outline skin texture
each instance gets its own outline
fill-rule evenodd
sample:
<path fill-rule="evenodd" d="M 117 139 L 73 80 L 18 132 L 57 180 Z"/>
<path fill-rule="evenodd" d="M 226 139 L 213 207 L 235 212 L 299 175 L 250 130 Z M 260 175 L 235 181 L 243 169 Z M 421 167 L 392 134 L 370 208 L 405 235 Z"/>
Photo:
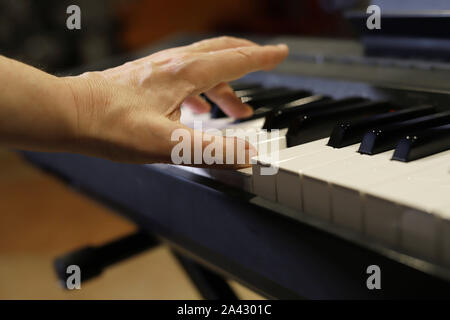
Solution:
<path fill-rule="evenodd" d="M 251 115 L 252 111 L 250 107 L 241 103 L 227 83 L 253 71 L 270 70 L 284 60 L 288 53 L 286 45 L 270 46 L 261 46 L 244 39 L 228 37 L 219 37 L 198 42 L 187 46 L 168 49 L 105 71 L 88 72 L 78 76 L 59 78 L 13 60 L 0 56 L 0 87 L 2 91 L 0 98 L 0 145 L 29 150 L 79 153 L 127 163 L 171 163 L 171 150 L 179 141 L 171 141 L 171 134 L 176 129 L 185 128 L 192 137 L 205 135 L 180 124 L 180 107 L 182 103 L 196 112 L 208 112 L 211 106 L 198 95 L 204 93 L 230 116 L 238 118 Z M 224 147 L 225 158 L 225 146 L 232 138 L 213 136 L 202 143 L 204 149 L 212 140 Z M 227 167 L 246 167 L 250 157 L 256 154 L 255 148 L 243 141 L 246 145 L 246 165 L 227 165 Z"/>

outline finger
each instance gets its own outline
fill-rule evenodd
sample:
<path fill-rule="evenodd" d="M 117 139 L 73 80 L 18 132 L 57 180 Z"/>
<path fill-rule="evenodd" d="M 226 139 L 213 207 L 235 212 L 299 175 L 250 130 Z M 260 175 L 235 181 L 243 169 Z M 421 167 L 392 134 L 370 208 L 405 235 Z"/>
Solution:
<path fill-rule="evenodd" d="M 257 44 L 246 39 L 231 37 L 227 36 L 218 37 L 204 40 L 185 46 L 177 47 L 164 50 L 155 53 L 141 58 L 130 61 L 120 66 L 113 68 L 107 70 L 110 76 L 115 76 L 121 79 L 123 70 L 121 68 L 125 65 L 129 66 L 134 66 L 134 68 L 141 68 L 142 64 L 147 63 L 151 59 L 165 58 L 173 54 L 190 53 L 202 53 L 233 48 L 251 46 L 258 46 Z"/>
<path fill-rule="evenodd" d="M 251 46 L 256 46 L 257 44 L 251 41 L 246 39 L 227 36 L 218 37 L 204 40 L 203 40 L 184 47 L 187 50 L 191 52 L 205 52 L 221 50 L 232 48 Z"/>
<path fill-rule="evenodd" d="M 210 111 L 211 110 L 211 106 L 209 103 L 199 96 L 190 96 L 185 99 L 183 103 L 183 106 L 185 106 L 192 110 L 196 113 L 206 113 Z"/>
<path fill-rule="evenodd" d="M 257 44 L 251 41 L 246 39 L 227 36 L 222 36 L 203 40 L 184 46 L 173 48 L 156 53 L 159 54 L 169 53 L 190 52 L 205 52 L 221 50 L 225 49 L 241 47 L 250 46 L 256 46 Z"/>
<path fill-rule="evenodd" d="M 243 104 L 239 98 L 235 94 L 232 88 L 226 83 L 222 82 L 213 88 L 205 92 L 209 99 L 218 105 L 228 116 L 236 118 L 243 118 L 251 116 L 253 114 L 253 110 L 248 104 Z"/>
<path fill-rule="evenodd" d="M 261 70 L 269 70 L 273 68 L 283 61 L 288 54 L 288 47 L 283 44 L 279 45 L 253 46 L 235 48 L 222 50 L 200 54 L 197 59 L 192 60 L 185 68 L 183 78 L 188 79 L 195 84 L 197 88 L 203 92 L 221 82 L 234 80 L 239 78 L 248 73 Z"/>
<path fill-rule="evenodd" d="M 195 53 L 208 52 L 227 49 L 240 47 L 253 46 L 258 46 L 257 44 L 251 41 L 246 39 L 227 36 L 222 36 L 203 40 L 193 43 L 189 45 L 172 48 L 160 51 L 145 57 L 134 60 L 133 63 L 139 63 L 146 62 L 149 57 L 153 59 L 162 56 L 167 56 L 168 54 L 187 53 Z"/>
<path fill-rule="evenodd" d="M 248 141 L 234 137 L 224 137 L 220 135 L 214 135 L 190 128 L 177 123 L 176 129 L 172 131 L 171 139 L 172 147 L 170 158 L 170 163 L 199 167 L 207 167 L 231 169 L 243 168 L 251 166 L 251 158 L 257 155 L 257 151 Z"/>

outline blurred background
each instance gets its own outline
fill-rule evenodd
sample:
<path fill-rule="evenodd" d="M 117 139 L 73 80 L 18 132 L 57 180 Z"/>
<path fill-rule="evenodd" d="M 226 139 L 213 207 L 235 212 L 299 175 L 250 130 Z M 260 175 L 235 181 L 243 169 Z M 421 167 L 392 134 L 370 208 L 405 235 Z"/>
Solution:
<path fill-rule="evenodd" d="M 228 35 L 256 35 L 268 37 L 284 35 L 326 37 L 353 37 L 350 26 L 341 15 L 343 10 L 367 7 L 368 1 L 348 0 L 192 0 L 188 1 L 176 0 L 79 0 L 0 0 L 0 54 L 14 58 L 55 74 L 60 74 L 83 65 L 95 65 L 110 56 L 124 54 L 143 49 L 170 37 L 183 34 Z M 80 246 L 103 243 L 134 230 L 134 226 L 105 208 L 66 187 L 55 179 L 28 165 L 15 152 L 0 149 L 0 299 L 196 299 L 201 298 L 166 247 L 162 247 L 138 256 L 107 270 L 102 276 L 83 285 L 82 290 L 67 292 L 58 287 L 52 268 L 53 258 Z M 81 30 L 67 30 L 66 25 L 66 8 L 74 3 L 81 8 Z M 233 283 L 242 298 L 260 298 L 257 295 Z"/>

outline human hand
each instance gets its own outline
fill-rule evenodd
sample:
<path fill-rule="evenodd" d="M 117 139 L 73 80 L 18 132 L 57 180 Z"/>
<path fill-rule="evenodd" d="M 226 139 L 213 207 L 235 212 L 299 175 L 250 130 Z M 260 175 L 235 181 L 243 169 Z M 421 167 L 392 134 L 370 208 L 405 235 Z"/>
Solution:
<path fill-rule="evenodd" d="M 207 112 L 211 106 L 198 95 L 204 93 L 230 116 L 237 118 L 251 115 L 252 109 L 240 101 L 226 82 L 237 79 L 250 72 L 272 69 L 285 59 L 288 53 L 287 45 L 269 46 L 261 46 L 247 40 L 228 37 L 220 37 L 201 41 L 187 46 L 165 50 L 111 69 L 99 72 L 88 72 L 79 76 L 62 78 L 72 94 L 76 121 L 74 134 L 76 142 L 71 151 L 98 156 L 117 161 L 135 163 L 171 163 L 171 151 L 178 142 L 171 140 L 172 133 L 178 129 L 186 130 L 192 138 L 206 135 L 180 124 L 180 107 L 183 103 L 198 112 Z M 226 157 L 226 146 L 236 142 L 236 138 L 213 136 L 202 140 L 201 147 L 203 151 L 213 140 L 223 147 L 222 157 Z M 239 164 L 235 161 L 230 167 L 248 166 L 250 157 L 257 153 L 249 143 L 245 142 L 245 163 Z"/>

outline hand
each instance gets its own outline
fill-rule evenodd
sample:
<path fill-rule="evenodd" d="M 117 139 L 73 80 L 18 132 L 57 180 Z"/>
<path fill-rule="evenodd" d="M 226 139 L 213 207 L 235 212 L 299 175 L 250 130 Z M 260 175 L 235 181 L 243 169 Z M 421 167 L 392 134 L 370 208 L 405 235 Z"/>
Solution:
<path fill-rule="evenodd" d="M 221 37 L 202 41 L 186 46 L 165 50 L 105 71 L 85 73 L 79 76 L 62 78 L 72 93 L 76 117 L 75 131 L 76 141 L 74 152 L 89 154 L 123 162 L 140 163 L 171 163 L 171 150 L 179 142 L 170 140 L 175 129 L 186 129 L 192 137 L 200 134 L 180 123 L 180 107 L 182 103 L 198 112 L 207 112 L 210 108 L 209 104 L 198 95 L 204 93 L 231 117 L 245 117 L 251 115 L 252 109 L 240 101 L 226 82 L 237 79 L 250 72 L 272 69 L 285 59 L 288 53 L 287 45 L 269 46 L 261 46 L 247 40 L 228 37 Z M 250 157 L 257 153 L 250 144 L 246 143 L 246 164 L 235 164 L 231 167 L 248 166 Z M 221 143 L 223 147 L 230 142 L 234 142 L 235 138 L 217 137 L 208 138 Z M 212 140 L 204 139 L 202 143 L 202 149 L 206 148 Z M 226 156 L 225 147 L 222 155 Z"/>

